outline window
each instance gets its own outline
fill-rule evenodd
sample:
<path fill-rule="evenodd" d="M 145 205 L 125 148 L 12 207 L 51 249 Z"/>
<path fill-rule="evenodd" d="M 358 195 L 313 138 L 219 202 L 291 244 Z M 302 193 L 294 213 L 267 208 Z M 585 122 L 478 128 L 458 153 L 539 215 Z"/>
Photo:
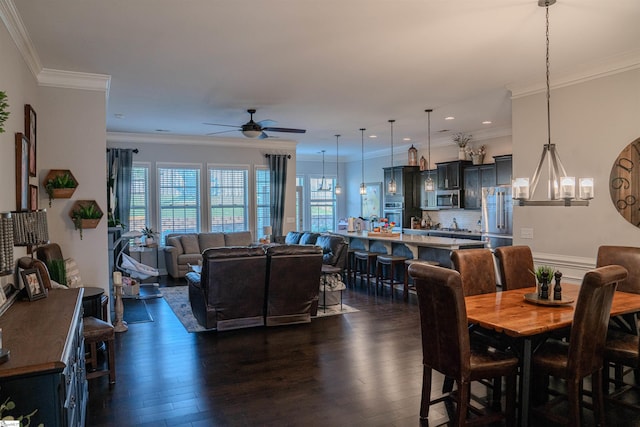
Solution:
<path fill-rule="evenodd" d="M 256 169 L 256 234 L 260 237 L 263 233 L 263 227 L 271 225 L 270 210 L 270 171 L 267 169 Z"/>
<path fill-rule="evenodd" d="M 310 178 L 310 207 L 311 231 L 317 232 L 334 231 L 336 221 L 335 217 L 336 205 L 336 199 L 333 191 L 314 191 L 319 187 L 322 180 L 321 178 Z M 335 178 L 326 178 L 330 187 L 328 188 L 335 188 Z"/>
<path fill-rule="evenodd" d="M 134 164 L 132 168 L 131 187 L 131 197 L 129 219 L 127 225 L 129 231 L 141 230 L 145 227 L 150 226 L 149 210 L 148 187 L 149 186 L 148 177 L 149 168 L 148 165 Z"/>
<path fill-rule="evenodd" d="M 244 231 L 248 230 L 248 169 L 209 169 L 210 203 L 210 230 L 213 232 L 225 232 Z"/>
<path fill-rule="evenodd" d="M 160 230 L 163 242 L 167 234 L 177 232 L 199 232 L 200 228 L 200 167 L 160 167 L 158 171 L 159 201 L 160 210 L 159 214 Z"/>

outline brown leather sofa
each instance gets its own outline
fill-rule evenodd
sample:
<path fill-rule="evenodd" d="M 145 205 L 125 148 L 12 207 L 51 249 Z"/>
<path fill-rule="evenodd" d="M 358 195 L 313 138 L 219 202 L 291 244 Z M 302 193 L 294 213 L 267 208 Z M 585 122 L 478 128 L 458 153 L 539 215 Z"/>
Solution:
<path fill-rule="evenodd" d="M 189 288 L 189 297 L 193 314 L 201 325 L 209 329 L 226 330 L 266 325 L 271 326 L 294 323 L 310 322 L 312 302 L 318 299 L 320 274 L 322 262 L 322 250 L 319 246 L 305 245 L 271 245 L 273 246 L 212 248 L 205 250 L 203 254 L 203 266 L 201 274 L 191 272 L 186 275 Z"/>

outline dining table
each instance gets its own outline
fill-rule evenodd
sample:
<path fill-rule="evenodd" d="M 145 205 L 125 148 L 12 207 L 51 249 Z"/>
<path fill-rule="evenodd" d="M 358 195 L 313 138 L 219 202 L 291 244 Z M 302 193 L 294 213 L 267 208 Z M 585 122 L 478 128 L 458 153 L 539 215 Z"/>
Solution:
<path fill-rule="evenodd" d="M 554 302 L 553 297 L 549 300 L 538 300 L 536 287 L 525 288 L 465 297 L 467 316 L 469 323 L 503 334 L 515 341 L 521 341 L 522 345 L 518 346 L 521 352 L 520 413 L 520 425 L 527 427 L 529 421 L 532 366 L 532 358 L 536 345 L 544 340 L 550 332 L 557 331 L 570 326 L 572 323 L 580 286 L 575 284 L 562 284 L 562 302 Z M 631 293 L 616 291 L 612 303 L 610 315 L 615 316 L 640 311 L 640 295 Z"/>

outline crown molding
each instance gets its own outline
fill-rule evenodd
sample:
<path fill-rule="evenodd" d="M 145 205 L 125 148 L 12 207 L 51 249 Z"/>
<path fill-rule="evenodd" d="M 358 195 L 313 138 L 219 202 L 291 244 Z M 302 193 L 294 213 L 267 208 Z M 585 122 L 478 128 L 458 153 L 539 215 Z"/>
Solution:
<path fill-rule="evenodd" d="M 583 70 L 575 72 L 560 74 L 550 82 L 550 87 L 554 89 L 573 85 L 608 76 L 640 68 L 640 48 L 617 56 L 610 57 L 596 63 L 592 63 L 586 66 Z M 546 90 L 546 84 L 540 81 L 532 82 L 531 81 L 524 83 L 514 83 L 505 87 L 511 91 L 511 100 L 543 92 Z"/>
<path fill-rule="evenodd" d="M 0 16 L 16 46 L 34 77 L 37 78 L 42 68 L 40 59 L 21 18 L 12 0 L 0 0 Z"/>
<path fill-rule="evenodd" d="M 39 85 L 44 86 L 85 90 L 109 92 L 111 76 L 103 74 L 88 73 L 68 71 L 44 68 L 38 73 L 37 78 Z"/>
<path fill-rule="evenodd" d="M 268 144 L 264 140 L 258 140 L 246 138 L 226 138 L 184 135 L 135 133 L 117 132 L 107 132 L 107 144 L 112 143 L 128 143 L 132 144 L 139 143 L 168 144 L 201 145 L 223 147 L 264 149 L 268 148 L 269 151 L 278 150 L 294 150 L 294 155 L 297 146 L 297 142 L 292 140 L 272 139 L 268 139 Z"/>

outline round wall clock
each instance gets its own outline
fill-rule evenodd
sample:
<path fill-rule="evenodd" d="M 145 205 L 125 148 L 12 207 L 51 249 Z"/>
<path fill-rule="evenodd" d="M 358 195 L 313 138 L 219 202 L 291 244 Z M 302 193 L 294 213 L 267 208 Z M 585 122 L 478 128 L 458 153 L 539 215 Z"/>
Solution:
<path fill-rule="evenodd" d="M 625 219 L 636 227 L 640 227 L 640 138 L 637 138 L 622 150 L 622 151 L 615 161 L 611 171 L 609 183 L 611 199 L 616 209 Z"/>

